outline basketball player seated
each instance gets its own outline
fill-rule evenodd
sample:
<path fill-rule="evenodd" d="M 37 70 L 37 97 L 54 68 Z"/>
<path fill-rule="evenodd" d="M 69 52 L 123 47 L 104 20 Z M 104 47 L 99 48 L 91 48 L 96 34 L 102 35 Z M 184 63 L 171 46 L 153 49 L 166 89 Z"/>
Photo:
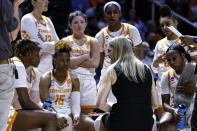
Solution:
<path fill-rule="evenodd" d="M 36 128 L 42 128 L 43 130 L 50 131 L 56 131 L 57 127 L 61 128 L 67 126 L 67 123 L 65 119 L 56 115 L 55 113 L 47 112 L 44 111 L 37 105 L 31 100 L 28 94 L 28 88 L 30 89 L 31 82 L 33 80 L 31 75 L 28 77 L 25 69 L 31 66 L 36 67 L 37 67 L 40 61 L 39 56 L 40 47 L 38 43 L 30 40 L 19 40 L 16 45 L 15 53 L 15 57 L 11 59 L 16 67 L 15 74 L 16 77 L 15 84 L 16 89 L 14 101 L 18 98 L 21 107 L 18 106 L 17 108 L 11 107 L 9 111 L 9 115 L 7 123 L 7 127 L 6 131 L 12 130 L 13 131 L 25 131 Z M 28 85 L 27 81 L 31 81 L 30 82 Z"/>
<path fill-rule="evenodd" d="M 80 98 L 79 79 L 68 71 L 70 64 L 70 57 L 71 47 L 69 43 L 62 40 L 60 40 L 55 43 L 55 53 L 53 56 L 53 62 L 54 68 L 50 71 L 43 74 L 40 80 L 40 97 L 42 102 L 43 102 L 49 99 L 52 103 L 52 107 L 55 111 L 63 116 L 68 116 L 72 118 L 73 123 L 70 128 L 70 123 L 69 126 L 69 130 L 73 130 L 71 129 L 74 128 L 78 130 L 82 130 L 87 131 L 91 129 L 87 129 L 90 127 L 88 121 L 82 116 L 80 116 L 81 109 L 80 108 Z"/>

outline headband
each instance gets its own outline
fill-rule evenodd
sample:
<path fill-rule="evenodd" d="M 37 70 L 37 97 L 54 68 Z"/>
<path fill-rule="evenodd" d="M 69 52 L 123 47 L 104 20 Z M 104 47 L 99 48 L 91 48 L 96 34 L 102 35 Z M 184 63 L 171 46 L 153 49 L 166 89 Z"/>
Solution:
<path fill-rule="evenodd" d="M 105 13 L 107 6 L 112 5 L 110 4 L 117 6 L 120 12 L 121 12 L 121 8 L 120 4 L 114 1 L 111 1 L 107 3 L 104 5 L 104 13 Z"/>

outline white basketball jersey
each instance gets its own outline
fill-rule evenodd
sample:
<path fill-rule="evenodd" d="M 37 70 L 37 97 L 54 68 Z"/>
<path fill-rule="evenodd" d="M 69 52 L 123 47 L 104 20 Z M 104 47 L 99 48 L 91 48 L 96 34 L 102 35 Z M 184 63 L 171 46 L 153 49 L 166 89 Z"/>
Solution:
<path fill-rule="evenodd" d="M 157 46 L 155 50 L 156 57 L 155 55 L 154 59 L 159 56 L 165 53 L 166 53 L 167 49 L 173 44 L 177 44 L 181 45 L 181 40 L 179 38 L 175 40 L 170 41 L 166 39 L 168 38 L 166 37 L 162 39 L 163 40 L 158 41 Z M 170 69 L 171 69 L 171 68 L 168 62 L 166 61 L 161 63 L 160 63 L 158 67 L 158 72 L 159 80 L 160 80 L 163 73 Z"/>
<path fill-rule="evenodd" d="M 26 78 L 27 86 L 28 93 L 30 93 L 31 90 L 34 82 L 35 82 L 36 78 L 36 75 L 35 70 L 33 67 L 29 73 L 28 73 Z M 13 103 L 13 107 L 16 109 L 21 109 L 21 107 L 18 100 L 18 96 L 16 92 L 15 96 L 16 95 L 15 99 Z"/>
<path fill-rule="evenodd" d="M 42 40 L 42 42 L 49 42 L 57 40 L 53 38 L 53 33 L 51 28 L 52 26 L 50 22 L 49 18 L 45 17 L 47 16 L 42 16 L 43 22 L 39 21 L 36 17 L 34 17 L 32 13 L 31 13 L 24 15 L 23 19 L 28 19 L 35 22 L 31 24 L 35 24 L 35 26 L 34 33 L 28 33 L 28 31 L 29 27 L 26 27 L 25 24 L 21 23 L 23 25 L 21 29 L 21 35 L 22 39 L 30 39 L 38 41 L 38 40 L 34 38 L 35 36 Z M 41 55 L 41 59 L 38 67 L 37 67 L 39 71 L 43 73 L 49 71 L 49 69 L 52 69 L 52 58 L 51 54 L 44 52 L 42 52 Z"/>
<path fill-rule="evenodd" d="M 69 115 L 70 113 L 71 115 L 71 97 L 72 87 L 72 83 L 71 79 L 70 74 L 71 73 L 67 72 L 66 77 L 63 83 L 60 84 L 55 78 L 52 73 L 52 70 L 51 73 L 51 85 L 49 91 L 50 95 L 50 99 L 52 102 L 52 108 L 53 106 L 58 113 Z"/>
<path fill-rule="evenodd" d="M 111 64 L 111 60 L 110 59 L 107 55 L 107 50 L 109 46 L 109 41 L 116 36 L 124 36 L 126 37 L 127 35 L 130 36 L 129 24 L 121 23 L 122 27 L 120 31 L 117 32 L 117 34 L 111 35 L 115 32 L 110 33 L 108 27 L 106 27 L 101 30 L 102 34 L 103 42 L 102 47 L 104 50 L 105 55 L 104 59 L 103 68 L 101 72 L 102 75 Z"/>
<path fill-rule="evenodd" d="M 175 92 L 178 82 L 178 81 L 180 77 L 180 75 L 176 74 L 175 70 L 174 69 L 170 69 L 169 71 L 168 69 L 168 83 L 170 90 L 170 105 L 173 106 L 174 106 L 174 98 Z M 191 127 L 190 122 L 191 117 L 193 109 L 194 103 L 195 95 L 194 95 L 189 108 L 187 108 L 186 117 L 186 127 Z"/>
<path fill-rule="evenodd" d="M 48 18 L 44 16 L 42 16 L 42 19 L 45 21 L 43 22 L 38 21 L 40 20 L 36 20 L 38 19 L 31 14 L 33 13 L 29 13 L 28 15 L 27 13 L 25 17 L 29 17 L 29 19 L 33 19 L 35 23 L 37 32 L 39 34 L 42 36 L 41 38 L 43 42 L 48 42 L 52 41 L 52 32 L 50 22 Z M 26 28 L 23 28 L 21 31 L 21 35 L 22 39 L 32 39 L 30 35 L 26 33 L 28 32 L 24 29 Z"/>
<path fill-rule="evenodd" d="M 21 70 L 17 70 L 17 74 L 19 75 L 18 77 L 20 78 L 17 78 L 21 81 L 17 83 L 23 83 L 23 80 L 25 85 L 18 85 L 18 84 L 15 86 L 23 88 L 27 88 L 28 92 L 28 94 L 31 90 L 32 86 L 36 79 L 36 75 L 35 70 L 33 67 L 31 68 L 29 73 L 27 73 L 23 64 L 21 60 L 17 57 L 14 57 L 10 60 L 13 61 L 16 67 L 16 70 L 19 65 L 21 67 L 22 65 L 24 69 L 23 71 Z M 16 91 L 15 90 L 15 95 L 13 99 L 13 103 L 12 103 L 14 108 L 17 109 L 21 109 L 21 107 L 18 100 L 18 96 Z M 21 72 L 24 76 L 25 75 L 24 77 L 23 75 L 24 79 L 22 77 L 21 79 L 19 74 L 21 74 Z M 25 82 L 24 80 L 25 78 Z"/>
<path fill-rule="evenodd" d="M 170 90 L 170 105 L 173 106 L 174 104 L 174 96 L 177 84 L 177 83 L 179 79 L 180 75 L 176 74 L 174 69 L 170 69 L 169 71 L 168 69 L 168 83 Z"/>
<path fill-rule="evenodd" d="M 85 35 L 85 39 L 84 43 L 80 45 L 80 43 L 79 45 L 75 39 L 74 39 L 73 35 L 69 35 L 71 36 L 68 36 L 70 43 L 70 44 L 72 47 L 71 57 L 75 57 L 86 54 L 90 54 L 91 47 L 90 47 L 92 43 L 91 44 L 92 37 Z M 74 74 L 78 75 L 77 74 L 87 75 L 94 76 L 95 72 L 95 68 L 89 68 L 78 67 L 76 68 L 71 70 L 73 73 Z"/>
<path fill-rule="evenodd" d="M 35 68 L 30 69 L 32 70 L 27 74 L 26 82 L 27 80 L 27 84 L 28 94 L 31 90 L 34 82 L 35 82 L 36 78 Z"/>

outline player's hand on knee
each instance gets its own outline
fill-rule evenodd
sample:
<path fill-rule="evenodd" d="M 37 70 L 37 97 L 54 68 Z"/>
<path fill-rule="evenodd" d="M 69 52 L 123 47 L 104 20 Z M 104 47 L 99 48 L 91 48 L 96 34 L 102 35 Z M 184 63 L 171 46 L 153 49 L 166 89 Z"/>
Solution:
<path fill-rule="evenodd" d="M 67 120 L 63 117 L 61 117 L 57 115 L 57 127 L 62 128 L 63 128 L 68 126 Z"/>

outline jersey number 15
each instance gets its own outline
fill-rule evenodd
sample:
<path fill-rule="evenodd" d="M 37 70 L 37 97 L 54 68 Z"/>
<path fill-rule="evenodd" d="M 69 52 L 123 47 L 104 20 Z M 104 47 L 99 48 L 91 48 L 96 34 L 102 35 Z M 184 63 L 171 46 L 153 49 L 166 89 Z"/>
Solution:
<path fill-rule="evenodd" d="M 64 105 L 64 101 L 65 95 L 56 95 L 55 105 L 58 105 L 56 104 L 60 105 Z"/>

